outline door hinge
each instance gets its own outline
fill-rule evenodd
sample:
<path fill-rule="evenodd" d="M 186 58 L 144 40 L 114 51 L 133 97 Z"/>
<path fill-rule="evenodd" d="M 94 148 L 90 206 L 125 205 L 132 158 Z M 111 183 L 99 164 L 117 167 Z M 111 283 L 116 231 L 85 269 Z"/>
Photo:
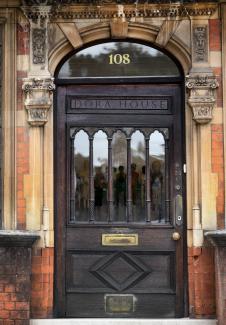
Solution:
<path fill-rule="evenodd" d="M 185 164 L 183 164 L 183 171 L 185 175 L 187 172 L 187 165 Z"/>

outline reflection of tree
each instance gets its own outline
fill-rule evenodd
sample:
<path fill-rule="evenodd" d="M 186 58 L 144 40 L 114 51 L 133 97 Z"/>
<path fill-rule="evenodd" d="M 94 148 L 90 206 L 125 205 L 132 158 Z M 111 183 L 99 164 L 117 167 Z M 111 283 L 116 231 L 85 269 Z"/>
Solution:
<path fill-rule="evenodd" d="M 136 149 L 132 148 L 131 150 L 132 158 L 132 162 L 136 164 L 137 168 L 137 169 L 140 173 L 143 165 L 144 167 L 145 163 L 145 145 L 144 141 L 139 141 Z"/>
<path fill-rule="evenodd" d="M 70 76 L 79 77 L 112 76 L 116 76 L 159 75 L 178 75 L 178 71 L 175 64 L 164 54 L 158 51 L 149 51 L 142 45 L 130 43 L 116 42 L 112 47 L 112 43 L 106 44 L 97 55 L 85 54 L 80 53 L 76 54 L 69 59 L 69 66 Z M 129 54 L 131 62 L 130 64 L 117 64 L 109 65 L 109 54 Z"/>
<path fill-rule="evenodd" d="M 127 153 L 126 155 L 127 149 L 127 141 L 125 135 L 121 132 L 119 131 L 114 134 L 112 142 L 112 149 L 113 165 L 114 167 L 118 167 L 121 165 L 125 167 L 126 170 L 127 162 Z"/>

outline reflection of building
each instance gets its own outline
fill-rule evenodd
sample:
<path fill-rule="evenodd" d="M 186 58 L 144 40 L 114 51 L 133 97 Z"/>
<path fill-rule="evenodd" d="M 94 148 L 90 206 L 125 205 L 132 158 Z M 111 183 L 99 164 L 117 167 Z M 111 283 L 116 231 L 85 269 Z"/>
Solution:
<path fill-rule="evenodd" d="M 133 259 L 122 253 L 119 257 L 109 258 L 108 268 L 94 263 L 86 280 L 93 289 L 102 281 L 99 293 L 111 282 L 110 299 L 112 306 L 107 305 L 108 296 L 101 300 L 103 313 L 111 307 L 115 313 L 122 308 L 119 317 L 125 317 L 137 308 L 132 296 L 139 295 L 128 290 L 145 275 L 155 287 L 152 293 L 160 287 L 158 281 L 165 281 L 160 289 L 170 295 L 175 285 L 167 283 L 167 279 L 179 283 L 177 276 L 170 273 L 174 265 L 183 264 L 184 278 L 176 293 L 181 295 L 177 302 L 183 301 L 183 310 L 177 307 L 180 318 L 187 317 L 204 320 L 205 325 L 216 324 L 214 320 L 219 319 L 219 325 L 225 325 L 226 278 L 225 274 L 226 254 L 225 215 L 225 144 L 226 124 L 225 114 L 226 74 L 226 3 L 222 1 L 128 1 L 48 0 L 0 0 L 1 106 L 1 191 L 2 230 L 0 234 L 1 255 L 0 262 L 0 323 L 18 325 L 27 324 L 28 319 L 66 317 L 66 312 L 62 312 L 67 294 L 66 302 L 81 289 L 77 284 L 80 278 L 76 272 L 78 265 L 84 267 L 94 258 L 87 248 L 76 253 L 70 248 L 65 254 L 64 245 L 76 243 L 78 247 L 82 241 L 97 238 L 103 252 L 108 251 L 101 241 L 101 233 L 86 231 L 79 239 L 72 233 L 76 228 L 65 215 L 70 206 L 70 149 L 68 145 L 71 130 L 80 122 L 79 127 L 96 128 L 109 126 L 115 118 L 111 110 L 116 109 L 117 127 L 131 127 L 132 123 L 129 114 L 134 111 L 136 116 L 135 124 L 146 131 L 149 111 L 153 111 L 153 119 L 161 115 L 160 119 L 154 123 L 153 128 L 171 129 L 170 117 L 181 113 L 182 118 L 169 141 L 169 161 L 164 160 L 164 156 L 151 154 L 150 167 L 157 159 L 161 164 L 162 174 L 168 162 L 170 177 L 162 182 L 164 186 L 168 185 L 172 197 L 168 197 L 166 192 L 162 191 L 162 196 L 167 203 L 164 213 L 173 206 L 170 212 L 175 223 L 166 235 L 152 236 L 157 242 L 155 249 L 166 240 L 172 250 L 171 259 L 178 257 L 173 249 L 181 248 L 183 252 L 181 261 L 171 262 L 167 275 L 162 273 L 168 260 L 141 263 L 134 269 L 135 253 Z M 95 172 L 89 179 L 89 163 L 87 158 L 77 155 L 75 186 L 82 185 L 80 203 L 91 213 L 95 192 L 90 200 L 88 183 L 94 181 Z M 127 175 L 126 137 L 117 134 L 112 142 L 113 167 L 124 166 Z M 81 54 L 67 62 L 72 53 L 104 42 L 105 51 L 88 58 Z M 70 310 L 86 305 L 88 317 L 93 317 L 89 299 L 83 298 L 84 290 L 76 302 L 71 302 Z M 95 80 L 75 81 L 68 87 L 67 73 L 76 73 L 76 77 L 99 77 Z M 70 268 L 65 288 L 61 291 L 54 280 Z M 133 158 L 140 176 L 144 161 L 140 153 L 133 151 Z M 168 305 L 164 301 L 155 308 L 156 299 L 149 293 L 151 302 L 149 310 L 154 313 L 160 307 Z M 100 88 L 108 84 L 108 76 L 112 77 L 111 96 Z M 99 162 L 102 172 L 106 173 L 107 160 Z M 65 60 L 67 69 L 61 70 L 61 79 L 56 77 Z M 81 251 L 87 254 L 84 264 L 80 263 Z M 140 188 L 142 204 L 144 208 L 145 190 Z M 143 90 L 147 84 L 153 86 L 153 93 Z M 116 229 L 109 223 L 106 227 L 112 235 Z M 128 50 L 134 60 L 129 62 L 124 49 Z M 132 269 L 133 276 L 127 277 L 122 273 Z M 161 183 L 160 176 L 155 184 L 158 193 Z M 147 273 L 158 264 L 159 272 Z M 117 227 L 117 231 L 123 233 L 129 227 Z M 131 247 L 131 251 L 142 248 L 139 243 Z M 113 268 L 120 280 L 118 284 L 114 277 Z M 176 153 L 176 145 L 180 140 L 182 145 Z M 179 242 L 171 242 L 172 233 Z M 61 262 L 65 264 L 60 269 L 55 266 Z M 63 228 L 65 232 L 62 237 L 57 237 Z M 121 107 L 114 107 L 122 98 Z M 174 81 L 166 79 L 173 73 Z M 70 124 L 73 114 L 78 118 Z M 70 100 L 80 104 L 70 106 Z M 93 114 L 93 119 L 88 121 L 88 114 Z M 163 317 L 175 317 L 166 312 Z M 100 83 L 99 74 L 106 79 Z M 93 307 L 101 303 L 97 298 Z M 152 81 L 156 76 L 163 81 Z M 176 92 L 178 84 L 183 91 Z M 108 40 L 113 44 L 109 51 Z M 184 158 L 178 163 L 174 158 Z M 34 325 L 43 325 L 38 320 Z M 180 111 L 174 111 L 175 107 L 180 107 Z M 158 273 L 158 279 L 151 280 Z M 134 317 L 146 318 L 140 314 Z M 142 45 L 152 49 L 147 51 Z M 129 91 L 132 84 L 135 90 Z M 112 316 L 110 311 L 105 317 Z M 186 295 L 181 294 L 182 287 Z"/>

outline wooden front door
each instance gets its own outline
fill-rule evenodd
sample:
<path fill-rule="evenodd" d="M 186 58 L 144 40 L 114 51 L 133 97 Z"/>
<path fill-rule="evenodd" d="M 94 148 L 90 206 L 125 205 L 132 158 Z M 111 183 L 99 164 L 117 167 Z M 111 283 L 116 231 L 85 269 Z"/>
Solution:
<path fill-rule="evenodd" d="M 183 208 L 183 144 L 181 90 L 178 84 L 126 84 L 120 85 L 100 84 L 98 85 L 68 85 L 58 87 L 57 96 L 57 110 L 55 124 L 56 153 L 55 158 L 56 264 L 56 273 L 55 290 L 56 312 L 59 317 L 134 317 L 163 318 L 184 316 L 184 271 L 183 250 L 184 244 L 183 227 L 185 218 Z"/>

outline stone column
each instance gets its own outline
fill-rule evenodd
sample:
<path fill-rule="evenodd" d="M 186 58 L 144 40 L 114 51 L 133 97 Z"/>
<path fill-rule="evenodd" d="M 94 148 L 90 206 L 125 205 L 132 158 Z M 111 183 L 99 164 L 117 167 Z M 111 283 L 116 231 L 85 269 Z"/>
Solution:
<path fill-rule="evenodd" d="M 216 297 L 217 313 L 218 325 L 226 325 L 226 230 L 217 230 L 215 231 L 210 231 L 205 233 L 205 236 L 209 241 L 215 248 L 215 266 L 216 286 Z"/>
<path fill-rule="evenodd" d="M 211 143 L 210 128 L 209 124 L 213 117 L 213 110 L 215 103 L 215 92 L 218 86 L 215 76 L 207 74 L 193 74 L 186 77 L 186 86 L 188 93 L 188 104 L 192 111 L 194 123 L 193 126 L 193 146 L 192 150 L 193 160 L 193 222 L 193 245 L 197 247 L 202 246 L 203 240 L 203 229 L 216 229 L 216 210 L 215 206 L 216 194 L 212 185 L 212 191 L 208 191 L 212 183 L 213 186 L 214 181 L 211 174 Z M 202 205 L 202 216 L 201 213 L 200 205 Z"/>
<path fill-rule="evenodd" d="M 38 78 L 34 77 L 24 79 L 23 89 L 25 94 L 25 107 L 27 111 L 28 122 L 31 127 L 30 130 L 30 174 L 27 180 L 27 189 L 26 193 L 27 197 L 27 221 L 26 219 L 27 229 L 37 230 L 41 230 L 41 225 L 43 225 L 43 230 L 47 230 L 45 225 L 48 224 L 48 209 L 45 197 L 45 188 L 44 184 L 45 178 L 45 170 L 46 166 L 45 151 L 46 143 L 44 135 L 44 126 L 48 120 L 48 113 L 52 105 L 52 93 L 55 88 L 53 81 L 53 78 Z"/>
<path fill-rule="evenodd" d="M 29 325 L 30 313 L 31 281 L 30 282 L 31 273 L 31 249 L 32 245 L 38 237 L 35 233 L 20 231 L 0 231 L 0 287 L 1 291 L 0 296 L 0 318 L 4 324 L 14 324 Z"/>

